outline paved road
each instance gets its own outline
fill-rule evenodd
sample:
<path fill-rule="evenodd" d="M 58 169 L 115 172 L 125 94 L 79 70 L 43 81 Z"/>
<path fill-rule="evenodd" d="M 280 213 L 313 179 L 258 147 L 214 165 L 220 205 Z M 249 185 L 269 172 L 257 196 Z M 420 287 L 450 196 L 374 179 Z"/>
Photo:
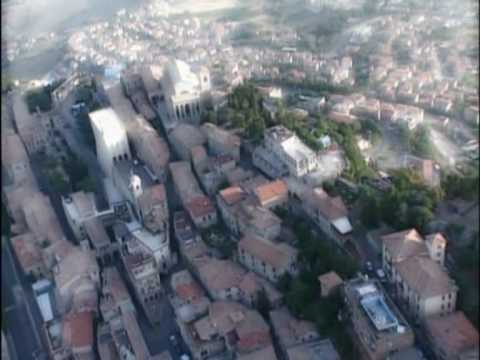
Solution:
<path fill-rule="evenodd" d="M 32 354 L 39 351 L 45 352 L 45 348 L 39 331 L 43 322 L 38 308 L 35 302 L 30 286 L 24 277 L 20 274 L 18 265 L 12 254 L 9 243 L 2 247 L 2 302 L 5 310 L 4 319 L 6 326 L 7 338 L 11 338 L 13 344 L 15 348 L 13 352 L 18 360 L 30 360 L 34 358 Z"/>

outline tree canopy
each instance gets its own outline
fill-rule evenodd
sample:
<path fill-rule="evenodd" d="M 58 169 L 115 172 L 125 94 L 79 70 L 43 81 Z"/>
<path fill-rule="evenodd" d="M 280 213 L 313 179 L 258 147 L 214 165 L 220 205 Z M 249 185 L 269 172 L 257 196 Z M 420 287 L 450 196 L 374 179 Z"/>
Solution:
<path fill-rule="evenodd" d="M 360 198 L 361 200 L 361 218 L 364 225 L 370 228 L 378 226 L 381 221 L 386 223 L 395 229 L 400 230 L 413 227 L 422 231 L 433 218 L 433 212 L 438 202 L 443 196 L 441 189 L 433 189 L 426 186 L 418 176 L 410 170 L 403 169 L 393 172 L 393 186 L 387 193 L 377 192 L 362 186 Z"/>

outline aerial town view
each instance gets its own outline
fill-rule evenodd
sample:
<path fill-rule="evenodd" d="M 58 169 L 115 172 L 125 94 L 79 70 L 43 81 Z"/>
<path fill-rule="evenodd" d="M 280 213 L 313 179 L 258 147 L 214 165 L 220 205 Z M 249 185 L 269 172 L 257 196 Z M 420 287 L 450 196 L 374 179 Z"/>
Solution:
<path fill-rule="evenodd" d="M 1 163 L 2 167 L 1 360 L 476 360 L 479 354 L 479 1 L 471 0 L 2 0 Z"/>

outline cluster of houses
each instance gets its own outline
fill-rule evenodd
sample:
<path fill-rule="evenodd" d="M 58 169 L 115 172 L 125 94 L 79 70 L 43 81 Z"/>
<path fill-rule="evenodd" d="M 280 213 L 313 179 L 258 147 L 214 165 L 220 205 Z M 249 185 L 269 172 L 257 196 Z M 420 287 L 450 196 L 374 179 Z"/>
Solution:
<path fill-rule="evenodd" d="M 284 305 L 283 296 L 275 286 L 283 274 L 297 275 L 299 268 L 298 250 L 279 214 L 280 209 L 303 216 L 328 237 L 342 246 L 353 240 L 349 212 L 341 197 L 330 196 L 322 187 L 309 181 L 309 176 L 323 170 L 319 155 L 283 126 L 266 129 L 263 143 L 253 150 L 253 168 L 247 168 L 240 160 L 241 139 L 233 133 L 210 123 L 200 124 L 200 115 L 211 98 L 210 73 L 204 68 L 191 68 L 185 63 L 175 59 L 161 70 L 151 68 L 138 74 L 125 72 L 121 82 L 104 89 L 111 107 L 91 112 L 89 116 L 95 138 L 97 158 L 104 176 L 104 190 L 108 203 L 108 209 L 99 209 L 93 193 L 77 192 L 62 198 L 62 207 L 75 239 L 67 239 L 49 199 L 39 191 L 23 141 L 2 119 L 2 128 L 8 131 L 2 138 L 2 163 L 9 180 L 2 188 L 9 215 L 13 220 L 11 244 L 24 272 L 35 276 L 34 290 L 44 319 L 43 327 L 51 355 L 55 359 L 92 359 L 96 347 L 101 358 L 169 359 L 168 353 L 151 355 L 138 323 L 134 299 L 152 324 L 162 324 L 160 299 L 167 296 L 175 314 L 179 331 L 193 360 L 232 357 L 245 360 L 262 359 L 340 359 L 333 343 L 319 335 L 312 323 L 294 318 Z M 442 359 L 451 359 L 478 353 L 478 333 L 461 312 L 456 311 L 457 288 L 443 267 L 447 242 L 441 234 L 432 234 L 423 239 L 414 229 L 384 236 L 381 240 L 384 270 L 395 291 L 389 296 L 381 282 L 361 276 L 343 280 L 333 272 L 319 275 L 321 296 L 328 296 L 340 290 L 361 356 L 368 359 L 381 359 L 415 353 L 412 321 L 423 326 L 434 351 Z M 379 102 L 355 96 L 334 98 L 333 110 L 382 115 Z M 218 224 L 226 228 L 224 240 L 234 246 L 234 257 L 226 260 L 206 244 L 203 232 Z M 182 209 L 171 214 L 165 182 L 171 179 Z M 160 274 L 169 274 L 179 255 L 186 268 L 171 274 L 169 287 L 162 283 Z M 264 296 L 271 308 L 268 323 L 256 309 Z M 180 252 L 176 254 L 171 250 L 170 223 Z M 121 260 L 122 272 L 110 265 L 115 256 Z M 166 140 L 155 130 L 160 121 L 165 130 Z M 448 336 L 461 328 L 460 336 Z"/>
<path fill-rule="evenodd" d="M 466 57 L 459 57 L 455 49 L 465 45 L 465 42 L 439 42 L 428 38 L 436 28 L 444 26 L 442 20 L 436 17 L 430 19 L 424 16 L 417 15 L 409 21 L 402 21 L 391 16 L 384 19 L 377 26 L 378 34 L 383 40 L 377 50 L 369 55 L 369 72 L 370 80 L 379 98 L 386 101 L 400 103 L 417 107 L 447 116 L 455 115 L 455 104 L 464 103 L 464 111 L 462 115 L 467 122 L 478 123 L 479 119 L 478 104 L 478 96 L 476 90 L 465 85 L 461 81 L 464 76 L 478 76 L 478 71 L 473 63 Z M 397 52 L 406 53 L 409 59 L 408 65 L 397 64 L 394 57 Z M 446 76 L 438 76 L 441 72 Z"/>
<path fill-rule="evenodd" d="M 40 189 L 32 170 L 26 147 L 19 136 L 2 116 L 2 129 L 7 131 L 2 134 L 2 165 L 6 179 L 2 187 L 2 194 L 8 214 L 12 222 L 10 242 L 14 253 L 24 274 L 29 276 L 33 283 L 32 288 L 35 299 L 39 307 L 43 323 L 35 324 L 48 345 L 50 356 L 57 359 L 78 358 L 93 358 L 94 354 L 94 315 L 97 311 L 100 280 L 99 269 L 93 250 L 74 245 L 66 236 L 50 200 Z"/>

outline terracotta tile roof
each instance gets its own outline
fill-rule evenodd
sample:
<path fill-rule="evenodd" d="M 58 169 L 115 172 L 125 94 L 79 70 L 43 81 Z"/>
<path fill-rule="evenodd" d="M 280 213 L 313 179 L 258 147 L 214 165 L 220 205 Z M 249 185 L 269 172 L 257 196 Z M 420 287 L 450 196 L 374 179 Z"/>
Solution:
<path fill-rule="evenodd" d="M 194 163 L 198 161 L 205 160 L 208 158 L 206 150 L 204 146 L 203 145 L 199 145 L 192 148 L 191 151 L 192 160 Z"/>
<path fill-rule="evenodd" d="M 303 338 L 309 335 L 313 336 L 315 338 L 319 338 L 319 335 L 316 330 L 314 323 L 297 319 L 290 313 L 286 307 L 282 307 L 271 311 L 270 316 L 271 323 L 275 333 L 282 345 L 287 348 L 296 344 L 301 343 Z"/>
<path fill-rule="evenodd" d="M 177 294 L 181 299 L 185 300 L 190 299 L 194 299 L 203 295 L 203 293 L 199 285 L 195 283 L 190 283 L 192 284 L 181 284 L 177 286 L 175 290 Z"/>
<path fill-rule="evenodd" d="M 239 287 L 245 294 L 252 295 L 259 291 L 261 289 L 261 285 L 259 284 L 257 275 L 253 272 L 249 272 L 244 276 L 239 284 Z"/>
<path fill-rule="evenodd" d="M 437 296 L 457 291 L 457 288 L 453 281 L 437 262 L 433 261 L 429 257 L 419 256 L 415 256 L 400 262 L 395 265 L 400 276 L 408 285 L 412 289 L 422 298 Z"/>
<path fill-rule="evenodd" d="M 237 287 L 238 287 L 241 280 L 246 272 L 245 270 L 235 263 L 227 260 L 221 260 L 209 258 L 198 269 L 200 279 L 201 279 L 207 289 L 214 291 Z"/>
<path fill-rule="evenodd" d="M 238 352 L 249 352 L 271 344 L 271 340 L 269 327 L 263 318 L 257 311 L 249 309 L 238 303 L 222 301 L 211 303 L 209 310 L 209 321 L 222 336 L 227 336 L 234 330 L 236 337 L 236 348 Z"/>
<path fill-rule="evenodd" d="M 146 208 L 150 208 L 154 206 L 159 204 L 163 204 L 167 199 L 166 195 L 165 186 L 162 184 L 156 184 L 152 186 L 145 189 L 141 197 L 140 198 L 141 206 Z"/>
<path fill-rule="evenodd" d="M 238 244 L 238 248 L 243 250 L 254 257 L 261 260 L 270 265 L 277 268 L 283 268 L 288 266 L 291 261 L 295 261 L 297 256 L 298 251 L 294 248 L 284 243 L 276 244 L 270 241 L 247 235 L 240 240 Z"/>
<path fill-rule="evenodd" d="M 35 243 L 35 239 L 33 234 L 29 232 L 19 235 L 15 236 L 10 239 L 14 251 L 16 256 L 20 263 L 24 271 L 28 271 L 33 266 L 41 264 L 42 262 L 41 250 L 37 247 Z"/>
<path fill-rule="evenodd" d="M 171 280 L 171 284 L 173 289 L 177 295 L 183 300 L 193 300 L 205 296 L 204 291 L 194 279 L 188 270 L 182 270 L 172 275 Z"/>
<path fill-rule="evenodd" d="M 391 255 L 394 262 L 400 261 L 406 259 L 410 257 L 427 253 L 427 248 L 423 239 L 419 233 L 413 228 L 407 230 L 387 235 L 381 237 L 382 242 L 383 242 Z"/>
<path fill-rule="evenodd" d="M 190 200 L 185 206 L 190 215 L 194 218 L 200 217 L 216 212 L 215 208 L 210 199 L 205 196 L 197 196 Z"/>
<path fill-rule="evenodd" d="M 341 197 L 330 197 L 322 188 L 316 188 L 311 191 L 307 191 L 306 195 L 304 200 L 308 203 L 315 209 L 318 209 L 319 212 L 330 221 L 333 221 L 340 218 L 348 216 L 348 211 Z"/>
<path fill-rule="evenodd" d="M 90 312 L 79 312 L 77 313 L 71 313 L 67 315 L 64 321 L 63 328 L 63 338 L 65 343 L 69 345 L 73 348 L 89 347 L 94 345 L 93 314 Z"/>
<path fill-rule="evenodd" d="M 238 202 L 243 200 L 246 198 L 247 194 L 241 187 L 237 186 L 233 186 L 228 188 L 227 188 L 219 192 L 219 195 L 224 202 L 228 205 L 233 205 Z"/>
<path fill-rule="evenodd" d="M 270 202 L 275 200 L 280 197 L 288 195 L 288 189 L 286 183 L 282 180 L 277 180 L 258 186 L 254 191 L 254 192 L 258 199 L 261 205 L 264 206 Z"/>
<path fill-rule="evenodd" d="M 318 277 L 318 281 L 329 289 L 330 289 L 339 285 L 343 283 L 343 281 L 337 273 L 333 271 L 331 271 L 326 273 L 319 276 Z"/>
<path fill-rule="evenodd" d="M 440 347 L 447 351 L 447 356 L 455 354 L 460 354 L 465 351 L 476 348 L 478 352 L 479 340 L 479 335 L 478 331 L 465 316 L 463 312 L 457 310 L 457 312 L 441 317 L 428 317 L 425 321 L 426 328 L 432 337 L 434 342 Z"/>

